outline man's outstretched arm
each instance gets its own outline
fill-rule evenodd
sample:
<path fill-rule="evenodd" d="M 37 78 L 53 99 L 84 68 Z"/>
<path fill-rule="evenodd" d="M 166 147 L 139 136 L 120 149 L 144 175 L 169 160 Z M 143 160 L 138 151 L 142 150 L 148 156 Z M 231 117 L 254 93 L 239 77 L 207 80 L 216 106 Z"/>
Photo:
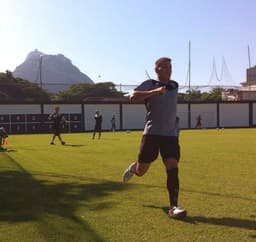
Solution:
<path fill-rule="evenodd" d="M 160 95 L 165 94 L 166 90 L 166 87 L 164 86 L 160 87 L 159 88 L 147 91 L 143 91 L 135 90 L 131 95 L 129 98 L 131 103 L 137 103 L 141 102 L 150 97 L 154 95 Z"/>

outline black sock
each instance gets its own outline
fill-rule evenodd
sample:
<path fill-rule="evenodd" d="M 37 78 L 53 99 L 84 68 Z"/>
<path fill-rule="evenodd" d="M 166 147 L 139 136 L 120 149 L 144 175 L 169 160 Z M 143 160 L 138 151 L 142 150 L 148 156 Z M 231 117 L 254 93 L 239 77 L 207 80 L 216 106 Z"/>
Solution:
<path fill-rule="evenodd" d="M 169 170 L 167 170 L 167 187 L 169 194 L 170 204 L 171 208 L 173 206 L 178 206 L 178 202 L 179 186 L 178 169 L 179 168 L 173 168 Z"/>

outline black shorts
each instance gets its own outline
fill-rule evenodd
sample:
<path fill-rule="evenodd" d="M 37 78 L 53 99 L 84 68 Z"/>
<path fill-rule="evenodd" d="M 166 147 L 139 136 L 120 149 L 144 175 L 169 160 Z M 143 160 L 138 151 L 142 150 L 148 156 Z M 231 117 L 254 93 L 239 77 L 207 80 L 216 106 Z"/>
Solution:
<path fill-rule="evenodd" d="M 59 136 L 61 132 L 61 128 L 59 127 L 53 127 L 53 134 L 58 136 L 58 134 Z"/>
<path fill-rule="evenodd" d="M 167 159 L 168 158 L 174 158 L 178 160 L 179 162 L 180 156 L 180 149 L 178 137 L 174 136 L 170 136 L 150 135 L 144 135 L 141 142 L 140 149 L 138 157 L 138 161 L 141 163 L 150 163 L 155 160 L 157 159 L 159 151 L 163 160 Z"/>
<path fill-rule="evenodd" d="M 96 132 L 100 132 L 101 130 L 101 125 L 95 125 L 94 128 L 95 133 Z"/>

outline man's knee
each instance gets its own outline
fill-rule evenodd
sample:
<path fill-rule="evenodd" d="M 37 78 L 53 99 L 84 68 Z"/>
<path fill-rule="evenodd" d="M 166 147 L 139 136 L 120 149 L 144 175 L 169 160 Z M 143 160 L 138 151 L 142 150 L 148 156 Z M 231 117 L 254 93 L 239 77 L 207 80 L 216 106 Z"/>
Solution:
<path fill-rule="evenodd" d="M 178 160 L 174 158 L 168 158 L 164 160 L 164 165 L 165 163 L 166 170 L 169 170 L 173 168 L 177 168 L 178 166 Z"/>

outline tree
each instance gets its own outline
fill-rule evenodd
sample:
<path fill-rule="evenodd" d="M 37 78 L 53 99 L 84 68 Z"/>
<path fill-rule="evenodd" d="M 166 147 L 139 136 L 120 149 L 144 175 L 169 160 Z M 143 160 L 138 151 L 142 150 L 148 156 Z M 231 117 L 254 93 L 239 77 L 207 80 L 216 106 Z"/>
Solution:
<path fill-rule="evenodd" d="M 0 73 L 0 91 L 1 89 L 0 97 L 0 101 L 10 101 L 14 102 L 27 101 L 38 102 L 49 101 L 50 99 L 50 95 L 46 90 L 42 89 L 36 84 L 19 78 L 15 78 L 13 77 L 11 72 L 7 71 L 6 73 Z"/>
<path fill-rule="evenodd" d="M 209 100 L 212 101 L 221 101 L 222 97 L 222 92 L 225 90 L 222 88 L 213 88 L 210 92 L 209 96 Z"/>
<path fill-rule="evenodd" d="M 193 89 L 189 91 L 188 91 L 186 95 L 184 96 L 184 100 L 187 101 L 196 101 L 200 100 L 201 94 L 200 90 Z"/>
<path fill-rule="evenodd" d="M 86 83 L 82 83 L 73 85 L 69 88 L 67 90 L 61 91 L 58 95 L 58 100 L 63 101 L 65 101 L 80 102 L 89 97 L 122 97 L 126 94 L 117 90 L 115 84 L 111 82 L 104 82 L 102 83 L 90 84 Z"/>
<path fill-rule="evenodd" d="M 13 75 L 11 71 L 7 70 L 6 71 L 6 75 L 8 79 L 12 79 L 13 77 Z"/>

